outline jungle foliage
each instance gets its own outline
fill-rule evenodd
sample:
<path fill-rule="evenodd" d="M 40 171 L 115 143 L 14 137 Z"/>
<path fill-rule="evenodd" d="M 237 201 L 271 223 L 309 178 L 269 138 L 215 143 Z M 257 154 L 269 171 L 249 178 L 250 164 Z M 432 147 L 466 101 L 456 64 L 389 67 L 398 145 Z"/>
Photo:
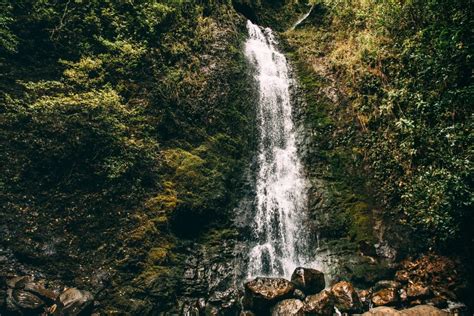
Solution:
<path fill-rule="evenodd" d="M 42 268 L 52 274 L 74 272 L 66 276 L 76 284 L 84 282 L 87 289 L 86 270 L 105 264 L 121 270 L 125 279 L 134 284 L 129 299 L 148 291 L 160 294 L 158 303 L 142 302 L 150 311 L 163 308 L 175 294 L 180 268 L 176 256 L 176 235 L 195 239 L 210 228 L 229 222 L 229 212 L 235 203 L 242 172 L 253 143 L 253 119 L 252 86 L 241 49 L 244 22 L 228 4 L 217 4 L 213 1 L 164 1 L 2 0 L 0 6 L 0 161 L 0 213 L 9 229 L 0 239 L 26 264 L 43 264 Z M 52 243 L 57 251 L 50 257 L 39 250 Z M 127 309 L 136 308 L 138 313 L 142 306 L 132 306 L 127 301 L 115 303 Z M 117 274 L 116 289 L 119 293 L 123 282 Z"/>
<path fill-rule="evenodd" d="M 473 235 L 468 223 L 473 220 L 472 208 L 473 98 L 474 21 L 471 15 L 473 9 L 471 1 L 359 1 L 327 0 L 318 2 L 311 21 L 295 31 L 287 34 L 290 43 L 296 50 L 297 59 L 308 69 L 322 62 L 335 74 L 339 88 L 346 100 L 331 112 L 330 128 L 339 139 L 336 143 L 352 161 L 347 163 L 359 166 L 357 173 L 365 179 L 367 190 L 373 194 L 376 207 L 382 208 L 385 216 L 410 228 L 419 242 L 411 243 L 421 249 L 434 248 L 447 249 L 454 245 L 473 245 Z M 358 127 L 357 134 L 351 125 L 355 123 Z"/>

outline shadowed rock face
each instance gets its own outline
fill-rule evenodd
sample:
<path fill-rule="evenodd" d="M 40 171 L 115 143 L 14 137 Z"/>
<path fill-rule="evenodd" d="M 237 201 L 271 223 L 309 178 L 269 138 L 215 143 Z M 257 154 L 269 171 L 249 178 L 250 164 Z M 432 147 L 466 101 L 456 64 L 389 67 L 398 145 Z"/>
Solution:
<path fill-rule="evenodd" d="M 258 278 L 244 284 L 245 290 L 244 303 L 244 307 L 256 311 L 266 311 L 273 305 L 279 301 L 291 297 L 295 288 L 294 284 L 287 280 L 280 278 Z"/>
<path fill-rule="evenodd" d="M 301 290 L 306 294 L 315 294 L 321 292 L 325 287 L 325 283 L 324 274 L 318 270 L 306 268 L 298 267 L 300 268 L 296 268 L 291 277 L 291 281 Z"/>

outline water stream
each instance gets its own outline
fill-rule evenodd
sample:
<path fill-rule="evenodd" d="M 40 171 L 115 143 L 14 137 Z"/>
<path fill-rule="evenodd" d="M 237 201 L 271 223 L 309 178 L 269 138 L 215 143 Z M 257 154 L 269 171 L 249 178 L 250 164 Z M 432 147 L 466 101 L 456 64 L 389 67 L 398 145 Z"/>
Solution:
<path fill-rule="evenodd" d="M 303 226 L 306 204 L 306 182 L 303 172 L 302 164 L 297 154 L 297 150 L 294 124 L 292 118 L 292 104 L 290 96 L 290 88 L 292 81 L 289 75 L 289 68 L 285 57 L 277 48 L 277 42 L 270 28 L 263 29 L 248 20 L 247 25 L 249 36 L 245 46 L 246 57 L 255 68 L 255 78 L 258 84 L 259 92 L 258 112 L 259 140 L 257 163 L 258 167 L 256 185 L 256 211 L 253 225 L 254 237 L 249 259 L 248 277 L 265 276 L 290 276 L 294 269 L 305 261 L 305 248 L 307 244 Z"/>

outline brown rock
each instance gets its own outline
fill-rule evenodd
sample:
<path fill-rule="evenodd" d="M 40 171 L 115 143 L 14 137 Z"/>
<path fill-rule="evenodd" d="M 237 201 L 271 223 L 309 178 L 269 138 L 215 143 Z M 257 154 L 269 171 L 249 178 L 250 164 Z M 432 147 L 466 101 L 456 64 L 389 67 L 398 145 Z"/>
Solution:
<path fill-rule="evenodd" d="M 409 299 L 424 298 L 430 296 L 431 293 L 430 288 L 421 283 L 410 283 L 407 288 L 407 295 Z"/>
<path fill-rule="evenodd" d="M 284 299 L 290 298 L 295 288 L 294 284 L 287 280 L 280 278 L 257 278 L 244 284 L 245 292 L 243 304 L 245 308 L 257 311 L 266 311 L 274 304 Z"/>
<path fill-rule="evenodd" d="M 422 315 L 437 316 L 446 316 L 450 315 L 447 312 L 440 310 L 437 308 L 432 306 L 426 305 L 419 305 L 415 307 L 400 311 L 400 315 L 405 316 L 418 316 Z"/>
<path fill-rule="evenodd" d="M 300 267 L 296 268 L 291 277 L 291 281 L 295 284 L 297 288 L 301 289 L 307 295 L 319 293 L 321 291 L 325 288 L 325 281 L 323 273 L 315 269 L 305 268 Z"/>
<path fill-rule="evenodd" d="M 380 307 L 374 308 L 369 310 L 369 311 L 361 315 L 365 316 L 396 316 L 400 315 L 400 312 L 393 308 L 389 307 L 382 306 Z"/>
<path fill-rule="evenodd" d="M 317 294 L 313 295 L 307 296 L 304 302 L 304 312 L 306 313 L 320 315 L 333 315 L 334 311 L 334 305 L 333 298 L 331 292 L 325 290 Z"/>
<path fill-rule="evenodd" d="M 340 312 L 347 312 L 352 313 L 360 311 L 362 309 L 362 305 L 359 298 L 357 293 L 351 283 L 346 281 L 342 281 L 333 285 L 331 289 L 331 293 L 334 298 L 334 303 Z"/>
<path fill-rule="evenodd" d="M 396 272 L 395 277 L 396 281 L 403 283 L 407 283 L 409 281 L 410 277 L 409 272 L 405 270 L 400 270 Z"/>
<path fill-rule="evenodd" d="M 79 290 L 75 288 L 70 288 L 65 291 L 59 296 L 59 301 L 62 307 L 61 312 L 69 316 L 73 316 L 77 315 L 87 309 L 92 308 L 93 298 L 91 292 Z"/>
<path fill-rule="evenodd" d="M 47 289 L 43 286 L 35 283 L 27 283 L 23 289 L 34 294 L 48 302 L 51 303 L 55 302 L 58 297 L 58 293 L 55 292 L 51 290 Z"/>
<path fill-rule="evenodd" d="M 304 316 L 303 307 L 304 306 L 303 302 L 297 299 L 287 299 L 278 303 L 273 307 L 272 312 L 272 316 L 288 315 L 289 316 Z"/>
<path fill-rule="evenodd" d="M 399 301 L 397 290 L 393 288 L 387 288 L 379 291 L 374 294 L 372 298 L 372 301 L 375 306 L 381 306 L 396 305 Z"/>

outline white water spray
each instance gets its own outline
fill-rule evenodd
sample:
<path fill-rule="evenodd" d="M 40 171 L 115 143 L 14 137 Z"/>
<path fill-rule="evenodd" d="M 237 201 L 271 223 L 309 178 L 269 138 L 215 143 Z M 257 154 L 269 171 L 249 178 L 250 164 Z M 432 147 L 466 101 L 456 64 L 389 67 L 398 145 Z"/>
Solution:
<path fill-rule="evenodd" d="M 297 154 L 294 124 L 292 120 L 292 110 L 289 90 L 291 83 L 286 57 L 276 49 L 276 42 L 271 29 L 267 28 L 263 30 L 258 26 L 248 21 L 247 25 L 249 36 L 245 46 L 245 52 L 246 56 L 256 69 L 256 79 L 259 89 L 259 97 L 258 116 L 259 124 L 258 171 L 256 183 L 256 212 L 254 221 L 255 243 L 250 252 L 248 277 L 265 276 L 290 276 L 294 269 L 303 263 L 306 252 L 302 247 L 307 245 L 302 227 L 306 204 L 306 184 L 301 163 Z"/>

